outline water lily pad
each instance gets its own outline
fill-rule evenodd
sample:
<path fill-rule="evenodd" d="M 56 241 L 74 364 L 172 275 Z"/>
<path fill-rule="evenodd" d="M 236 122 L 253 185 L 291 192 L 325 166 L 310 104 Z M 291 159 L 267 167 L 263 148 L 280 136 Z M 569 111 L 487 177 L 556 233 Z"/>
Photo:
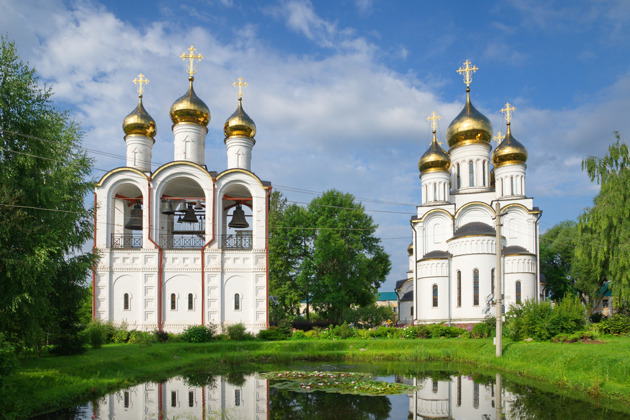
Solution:
<path fill-rule="evenodd" d="M 413 392 L 419 388 L 413 386 L 399 383 L 391 383 L 373 379 L 372 375 L 366 373 L 348 372 L 337 372 L 278 371 L 274 372 L 261 373 L 260 377 L 270 380 L 271 384 L 274 388 L 306 393 L 321 391 L 331 393 L 347 394 L 371 396 L 393 395 Z"/>

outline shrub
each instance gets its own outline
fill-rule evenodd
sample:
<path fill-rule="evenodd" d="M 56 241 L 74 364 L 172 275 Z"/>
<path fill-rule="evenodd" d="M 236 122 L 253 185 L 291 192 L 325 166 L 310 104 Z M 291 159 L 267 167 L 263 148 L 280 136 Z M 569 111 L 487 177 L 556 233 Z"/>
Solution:
<path fill-rule="evenodd" d="M 129 331 L 129 336 L 128 343 L 132 344 L 151 345 L 153 341 L 153 338 L 151 334 L 147 332 L 135 330 Z"/>
<path fill-rule="evenodd" d="M 357 335 L 356 329 L 352 327 L 345 323 L 335 326 L 331 325 L 321 333 L 321 339 L 343 339 L 350 338 L 358 336 Z"/>
<path fill-rule="evenodd" d="M 16 354 L 15 349 L 10 342 L 6 340 L 4 334 L 0 332 L 0 386 L 1 384 L 1 379 L 6 376 L 7 376 L 18 367 L 18 360 Z"/>
<path fill-rule="evenodd" d="M 155 342 L 163 343 L 168 342 L 170 337 L 169 333 L 168 333 L 164 331 L 156 330 L 153 333 Z"/>
<path fill-rule="evenodd" d="M 610 317 L 606 318 L 599 323 L 598 326 L 599 331 L 603 334 L 624 335 L 630 333 L 630 315 L 618 313 Z"/>
<path fill-rule="evenodd" d="M 597 338 L 596 332 L 592 331 L 579 331 L 572 334 L 562 333 L 557 335 L 551 339 L 552 342 L 557 343 L 573 343 L 578 341 L 587 340 L 593 340 Z"/>
<path fill-rule="evenodd" d="M 306 339 L 308 338 L 305 332 L 304 332 L 300 330 L 297 330 L 293 332 L 290 338 L 292 340 L 301 340 Z"/>
<path fill-rule="evenodd" d="M 112 340 L 114 343 L 119 344 L 127 343 L 128 342 L 130 333 L 125 329 L 118 329 L 114 334 Z"/>
<path fill-rule="evenodd" d="M 111 323 L 103 323 L 99 320 L 94 320 L 86 326 L 83 332 L 83 336 L 88 344 L 95 349 L 100 347 L 108 342 L 108 337 L 112 336 L 115 329 Z"/>
<path fill-rule="evenodd" d="M 537 302 L 529 300 L 520 305 L 512 306 L 506 315 L 505 331 L 507 336 L 516 341 L 530 337 L 538 341 L 549 340 L 561 333 L 570 334 L 584 329 L 585 323 L 585 309 L 576 297 L 566 297 L 553 308 L 549 301 Z"/>
<path fill-rule="evenodd" d="M 269 341 L 280 340 L 284 340 L 291 337 L 291 333 L 287 334 L 284 330 L 278 327 L 271 327 L 266 330 L 261 330 L 258 334 L 258 338 L 262 340 Z"/>
<path fill-rule="evenodd" d="M 479 323 L 474 325 L 471 334 L 470 333 L 471 338 L 487 338 L 489 335 L 489 331 L 488 326 L 484 323 Z"/>
<path fill-rule="evenodd" d="M 230 340 L 240 341 L 253 339 L 254 337 L 252 334 L 246 331 L 246 327 L 241 323 L 230 325 L 227 328 L 227 335 Z"/>
<path fill-rule="evenodd" d="M 215 327 L 211 324 L 205 326 L 199 325 L 187 327 L 184 331 L 181 336 L 182 341 L 190 343 L 201 343 L 210 341 L 214 337 Z"/>

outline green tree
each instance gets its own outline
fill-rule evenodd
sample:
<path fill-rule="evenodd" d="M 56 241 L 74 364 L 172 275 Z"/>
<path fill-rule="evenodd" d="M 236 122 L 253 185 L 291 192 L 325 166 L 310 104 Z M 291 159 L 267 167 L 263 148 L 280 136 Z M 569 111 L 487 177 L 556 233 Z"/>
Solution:
<path fill-rule="evenodd" d="M 342 322 L 344 310 L 351 305 L 365 306 L 375 302 L 377 289 L 385 279 L 391 268 L 389 257 L 380 244 L 380 239 L 374 236 L 377 227 L 374 223 L 372 217 L 366 214 L 362 205 L 355 202 L 352 194 L 345 194 L 335 190 L 330 190 L 311 201 L 308 207 L 310 223 L 315 235 L 311 257 L 305 260 L 307 270 L 314 276 L 309 292 L 315 309 L 333 322 Z"/>
<path fill-rule="evenodd" d="M 51 100 L 52 89 L 40 85 L 34 70 L 20 60 L 13 43 L 1 36 L 0 57 L 0 221 L 0 331 L 7 339 L 19 347 L 38 348 L 47 340 L 59 345 L 63 342 L 77 337 L 68 337 L 68 331 L 77 331 L 78 317 L 77 313 L 81 295 L 80 289 L 93 262 L 92 254 L 81 255 L 80 248 L 92 235 L 93 211 L 84 208 L 84 199 L 94 185 L 87 180 L 91 169 L 91 161 L 80 147 L 81 130 L 69 119 L 68 114 L 55 108 Z"/>
<path fill-rule="evenodd" d="M 577 226 L 576 222 L 570 221 L 564 221 L 555 225 L 541 236 L 540 241 L 540 259 L 541 273 L 545 276 L 547 296 L 556 301 L 560 300 L 567 295 L 576 293 L 573 285 L 574 279 L 571 274 L 572 263 L 576 242 Z"/>
<path fill-rule="evenodd" d="M 601 185 L 600 191 L 594 200 L 594 206 L 585 210 L 579 219 L 574 262 L 574 270 L 577 281 L 575 286 L 588 300 L 591 310 L 598 305 L 602 298 L 602 287 L 606 281 L 611 281 L 614 296 L 626 301 L 630 298 L 630 156 L 628 147 L 621 139 L 619 133 L 615 133 L 616 142 L 609 146 L 607 155 L 602 158 L 591 156 L 583 160 L 582 165 L 591 180 Z"/>

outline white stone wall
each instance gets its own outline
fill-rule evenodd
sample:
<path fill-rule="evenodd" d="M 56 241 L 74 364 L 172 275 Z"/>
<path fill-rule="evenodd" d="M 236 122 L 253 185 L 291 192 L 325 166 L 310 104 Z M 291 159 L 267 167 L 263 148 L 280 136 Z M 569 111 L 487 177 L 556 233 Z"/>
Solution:
<path fill-rule="evenodd" d="M 208 131 L 206 127 L 202 125 L 191 123 L 178 123 L 173 126 L 174 142 L 174 161 L 188 161 L 203 165 L 205 164 L 205 138 Z"/>

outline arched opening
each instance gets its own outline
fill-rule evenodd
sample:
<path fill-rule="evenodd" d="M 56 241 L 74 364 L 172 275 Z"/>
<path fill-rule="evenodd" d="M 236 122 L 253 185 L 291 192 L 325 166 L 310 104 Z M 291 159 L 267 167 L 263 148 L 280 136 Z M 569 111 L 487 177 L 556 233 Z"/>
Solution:
<path fill-rule="evenodd" d="M 462 286 L 461 281 L 461 271 L 457 271 L 457 306 L 460 307 L 461 307 Z"/>
<path fill-rule="evenodd" d="M 253 200 L 251 193 L 244 185 L 236 184 L 228 187 L 223 195 L 222 200 L 223 216 L 222 221 L 223 231 L 221 245 L 223 249 L 252 249 L 252 238 L 253 213 L 252 215 Z"/>
<path fill-rule="evenodd" d="M 240 310 L 241 308 L 240 296 L 238 293 L 234 295 L 234 310 Z"/>
<path fill-rule="evenodd" d="M 204 191 L 196 181 L 184 176 L 180 176 L 168 180 L 166 185 L 161 194 L 161 206 L 159 218 L 160 233 L 159 237 L 161 246 L 166 249 L 200 249 L 206 242 L 205 234 L 206 226 L 206 199 Z"/>
<path fill-rule="evenodd" d="M 478 269 L 474 269 L 473 274 L 473 305 L 478 307 L 479 303 L 479 271 Z"/>
<path fill-rule="evenodd" d="M 130 310 L 130 297 L 128 293 L 125 293 L 123 296 L 123 309 L 126 310 Z"/>
<path fill-rule="evenodd" d="M 519 304 L 522 302 L 521 299 L 521 281 L 517 281 L 516 284 L 516 303 Z"/>
<path fill-rule="evenodd" d="M 472 187 L 474 186 L 474 163 L 471 159 L 471 161 L 469 161 L 469 186 Z"/>
<path fill-rule="evenodd" d="M 491 294 L 494 295 L 495 289 L 495 271 L 494 267 L 491 271 Z"/>
<path fill-rule="evenodd" d="M 143 204 L 143 196 L 141 191 L 136 185 L 129 183 L 125 183 L 116 188 L 109 216 L 110 230 L 110 247 L 124 249 L 142 248 L 143 243 L 142 239 L 143 235 L 143 215 L 144 211 Z"/>
<path fill-rule="evenodd" d="M 459 190 L 461 187 L 461 182 L 460 169 L 460 165 L 461 164 L 457 163 L 456 168 L 456 181 L 457 189 Z"/>
<path fill-rule="evenodd" d="M 177 300 L 175 292 L 170 295 L 170 309 L 172 310 L 176 310 L 177 308 Z"/>
<path fill-rule="evenodd" d="M 189 293 L 188 296 L 188 310 L 194 310 L 194 298 L 192 293 Z"/>
<path fill-rule="evenodd" d="M 433 287 L 433 293 L 432 306 L 434 307 L 438 307 L 438 286 L 434 284 Z"/>

